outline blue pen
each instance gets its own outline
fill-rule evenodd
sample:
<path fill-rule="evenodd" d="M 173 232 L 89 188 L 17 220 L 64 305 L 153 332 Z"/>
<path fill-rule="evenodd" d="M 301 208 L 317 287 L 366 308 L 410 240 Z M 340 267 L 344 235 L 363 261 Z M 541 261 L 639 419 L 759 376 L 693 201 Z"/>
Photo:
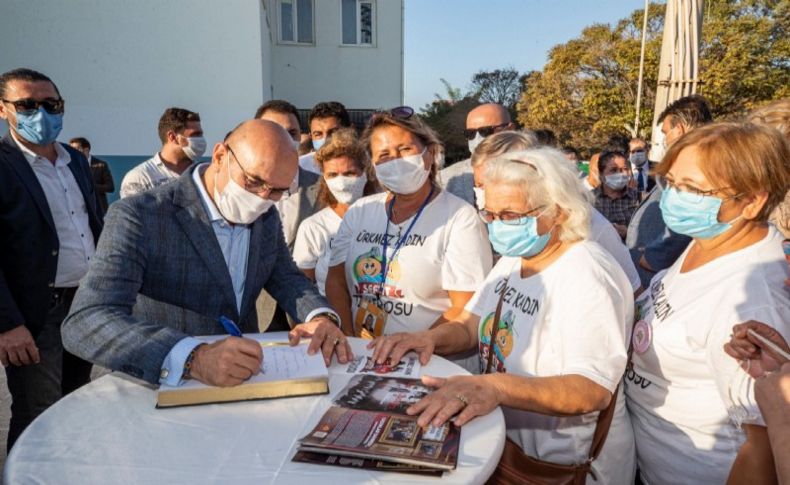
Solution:
<path fill-rule="evenodd" d="M 224 316 L 220 316 L 219 321 L 229 335 L 236 337 L 242 337 L 242 333 L 238 326 L 230 319 Z"/>

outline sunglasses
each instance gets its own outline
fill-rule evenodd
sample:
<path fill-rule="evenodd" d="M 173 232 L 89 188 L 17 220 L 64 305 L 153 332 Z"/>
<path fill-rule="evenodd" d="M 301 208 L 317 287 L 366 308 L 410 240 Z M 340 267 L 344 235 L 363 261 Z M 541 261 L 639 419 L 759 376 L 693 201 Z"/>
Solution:
<path fill-rule="evenodd" d="M 414 109 L 408 106 L 399 106 L 388 110 L 384 110 L 375 112 L 371 117 L 367 125 L 372 125 L 376 121 L 381 118 L 386 117 L 390 117 L 398 119 L 405 120 L 411 118 L 415 113 Z"/>
<path fill-rule="evenodd" d="M 64 110 L 64 99 L 54 99 L 50 98 L 40 101 L 28 98 L 28 99 L 13 100 L 1 99 L 1 101 L 11 104 L 14 106 L 16 112 L 22 114 L 30 114 L 40 108 L 38 107 L 43 107 L 46 112 L 52 114 L 61 114 Z"/>
<path fill-rule="evenodd" d="M 469 140 L 473 140 L 479 132 L 481 136 L 485 138 L 495 133 L 502 128 L 506 127 L 508 123 L 504 123 L 498 125 L 486 126 L 473 129 L 464 129 L 464 136 Z"/>

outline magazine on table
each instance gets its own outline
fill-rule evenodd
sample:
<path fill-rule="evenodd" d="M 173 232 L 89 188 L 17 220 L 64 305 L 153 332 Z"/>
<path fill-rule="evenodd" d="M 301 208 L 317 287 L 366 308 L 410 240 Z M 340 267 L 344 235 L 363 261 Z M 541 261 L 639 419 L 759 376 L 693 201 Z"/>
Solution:
<path fill-rule="evenodd" d="M 420 375 L 421 365 L 416 354 L 411 353 L 406 355 L 394 365 L 389 357 L 382 363 L 376 363 L 371 356 L 356 356 L 347 366 L 346 372 L 352 374 L 361 374 L 384 375 L 395 377 L 402 377 L 418 379 Z"/>
<path fill-rule="evenodd" d="M 299 452 L 347 457 L 409 465 L 430 470 L 452 470 L 456 468 L 460 441 L 460 428 L 449 422 L 437 427 L 430 425 L 424 428 L 417 425 L 417 416 L 406 415 L 406 409 L 430 393 L 432 389 L 426 386 L 419 380 L 399 377 L 372 375 L 355 375 L 339 394 L 314 429 L 300 440 Z M 295 461 L 316 462 L 307 460 L 297 454 Z"/>

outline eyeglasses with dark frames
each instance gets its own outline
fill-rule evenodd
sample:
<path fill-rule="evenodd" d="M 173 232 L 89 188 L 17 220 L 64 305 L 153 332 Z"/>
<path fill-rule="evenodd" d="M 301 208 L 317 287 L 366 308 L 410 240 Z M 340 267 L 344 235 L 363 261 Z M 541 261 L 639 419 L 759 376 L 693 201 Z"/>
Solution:
<path fill-rule="evenodd" d="M 289 188 L 277 188 L 273 187 L 267 182 L 255 176 L 248 173 L 241 164 L 238 158 L 230 146 L 225 144 L 229 152 L 233 157 L 237 165 L 241 170 L 244 176 L 244 188 L 249 192 L 259 195 L 263 195 L 271 200 L 277 201 L 285 197 L 286 198 L 290 196 L 290 192 Z"/>
<path fill-rule="evenodd" d="M 39 109 L 39 107 L 43 107 L 46 112 L 50 114 L 61 114 L 64 110 L 64 100 L 61 98 L 58 99 L 50 98 L 40 101 L 28 98 L 24 98 L 26 99 L 14 100 L 0 99 L 2 101 L 13 105 L 17 113 L 26 115 L 31 114 Z"/>
<path fill-rule="evenodd" d="M 509 123 L 502 123 L 504 124 L 485 126 L 472 129 L 464 129 L 464 135 L 469 141 L 475 138 L 477 133 L 480 133 L 481 136 L 485 138 L 508 126 Z"/>

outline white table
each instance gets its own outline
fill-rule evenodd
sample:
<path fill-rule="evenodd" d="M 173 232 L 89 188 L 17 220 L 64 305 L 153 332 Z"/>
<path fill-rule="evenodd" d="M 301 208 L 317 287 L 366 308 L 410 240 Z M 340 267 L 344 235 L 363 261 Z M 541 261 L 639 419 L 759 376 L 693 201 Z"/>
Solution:
<path fill-rule="evenodd" d="M 332 397 L 345 386 L 350 376 L 344 373 L 344 367 L 334 362 L 330 368 L 330 395 L 164 409 L 155 409 L 156 390 L 126 376 L 116 373 L 104 376 L 63 399 L 35 420 L 18 440 L 6 462 L 4 476 L 5 484 L 174 484 L 178 483 L 265 484 L 269 483 L 301 485 L 371 483 L 404 484 L 418 483 L 467 484 L 482 483 L 493 471 L 503 450 L 505 435 L 503 415 L 500 408 L 463 426 L 458 468 L 440 478 L 296 463 L 291 462 L 298 439 L 310 431 L 330 405 Z M 423 369 L 423 374 L 442 376 L 465 374 L 465 370 L 435 355 Z M 365 340 L 350 339 L 356 355 L 364 354 Z"/>

